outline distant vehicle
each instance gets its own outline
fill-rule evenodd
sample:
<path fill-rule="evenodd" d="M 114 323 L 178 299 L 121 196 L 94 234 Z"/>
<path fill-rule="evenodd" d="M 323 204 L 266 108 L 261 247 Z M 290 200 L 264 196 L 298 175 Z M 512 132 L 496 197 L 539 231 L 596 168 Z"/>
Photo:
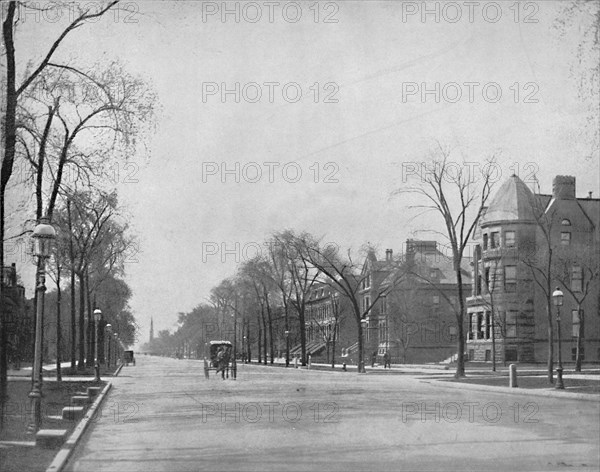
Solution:
<path fill-rule="evenodd" d="M 229 379 L 229 372 L 230 360 L 232 357 L 232 345 L 230 341 L 209 341 L 209 353 L 205 352 L 204 361 L 204 369 L 205 377 L 209 379 L 209 370 L 215 369 L 217 375 L 220 371 L 223 379 L 227 376 Z"/>
<path fill-rule="evenodd" d="M 135 364 L 134 351 L 130 350 L 126 351 L 124 351 L 124 357 L 125 365 L 128 366 L 131 362 L 135 367 Z"/>

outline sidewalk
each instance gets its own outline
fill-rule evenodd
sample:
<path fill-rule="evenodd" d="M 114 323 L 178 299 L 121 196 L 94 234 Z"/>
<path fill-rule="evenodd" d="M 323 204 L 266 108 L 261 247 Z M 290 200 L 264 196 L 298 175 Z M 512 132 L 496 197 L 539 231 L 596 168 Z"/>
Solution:
<path fill-rule="evenodd" d="M 600 373 L 596 367 L 589 367 L 580 372 L 564 373 L 565 390 L 559 390 L 546 385 L 546 367 L 524 365 L 522 371 L 518 371 L 518 384 L 542 383 L 542 387 L 533 386 L 512 388 L 509 387 L 508 367 L 500 366 L 496 372 L 491 371 L 490 367 L 484 366 L 480 368 L 469 369 L 467 365 L 466 377 L 462 380 L 455 380 L 454 375 L 454 368 L 445 366 L 427 364 L 423 365 L 393 364 L 389 370 L 377 365 L 374 367 L 366 366 L 366 375 L 404 375 L 425 383 L 435 384 L 440 387 L 454 388 L 523 395 L 563 398 L 593 401 L 600 401 Z M 342 365 L 337 363 L 334 370 L 330 364 L 312 363 L 310 367 L 298 365 L 298 369 L 309 370 L 328 371 L 334 373 L 344 373 Z M 599 390 L 590 393 L 568 391 L 572 389 L 580 390 L 584 388 Z M 346 372 L 356 372 L 357 365 L 346 365 Z M 281 367 L 285 365 L 285 361 L 277 364 L 277 358 L 274 365 Z M 569 385 L 569 381 L 578 381 L 575 386 Z M 290 369 L 295 365 L 290 362 Z"/>

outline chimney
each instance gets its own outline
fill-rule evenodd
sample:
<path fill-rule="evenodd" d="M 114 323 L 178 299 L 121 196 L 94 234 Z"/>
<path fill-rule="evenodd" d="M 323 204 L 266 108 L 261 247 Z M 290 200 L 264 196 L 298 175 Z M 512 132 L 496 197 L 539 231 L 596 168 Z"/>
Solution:
<path fill-rule="evenodd" d="M 565 176 L 557 175 L 553 180 L 553 194 L 554 198 L 567 200 L 568 199 L 575 199 L 575 176 Z"/>
<path fill-rule="evenodd" d="M 391 249 L 386 249 L 386 261 L 392 261 L 393 255 L 393 250 Z"/>

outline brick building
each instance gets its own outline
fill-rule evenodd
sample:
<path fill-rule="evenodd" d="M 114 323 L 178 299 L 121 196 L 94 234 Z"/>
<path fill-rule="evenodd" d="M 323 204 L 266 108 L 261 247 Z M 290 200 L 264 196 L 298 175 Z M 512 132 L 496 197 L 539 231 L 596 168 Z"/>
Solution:
<path fill-rule="evenodd" d="M 383 260 L 378 260 L 374 250 L 368 253 L 362 268 L 363 284 L 360 291 L 360 301 L 364 310 L 373 305 L 364 322 L 365 350 L 366 362 L 370 363 L 372 355 L 376 353 L 376 362 L 381 363 L 384 352 L 389 351 L 393 363 L 407 363 L 440 362 L 448 359 L 456 353 L 457 332 L 456 328 L 457 288 L 452 258 L 445 254 L 437 242 L 408 239 L 403 254 L 396 258 L 392 249 L 387 249 Z M 470 259 L 464 259 L 462 268 L 464 293 L 469 293 L 471 285 Z M 352 342 L 341 354 L 351 357 L 356 347 L 356 341 L 352 338 Z M 356 338 L 355 321 L 351 327 Z"/>
<path fill-rule="evenodd" d="M 547 360 L 549 318 L 548 313 L 548 296 L 558 285 L 565 294 L 561 315 L 562 356 L 564 360 L 573 359 L 579 330 L 579 307 L 585 316 L 584 339 L 585 360 L 600 360 L 599 312 L 600 290 L 598 275 L 600 236 L 600 200 L 592 198 L 576 198 L 575 177 L 559 175 L 553 180 L 553 194 L 535 194 L 514 174 L 499 188 L 484 214 L 475 235 L 472 294 L 468 299 L 467 335 L 467 353 L 470 360 L 491 361 L 494 341 L 496 361 L 542 362 Z M 556 330 L 556 308 L 550 305 L 552 329 Z M 555 330 L 552 338 L 557 338 Z"/>

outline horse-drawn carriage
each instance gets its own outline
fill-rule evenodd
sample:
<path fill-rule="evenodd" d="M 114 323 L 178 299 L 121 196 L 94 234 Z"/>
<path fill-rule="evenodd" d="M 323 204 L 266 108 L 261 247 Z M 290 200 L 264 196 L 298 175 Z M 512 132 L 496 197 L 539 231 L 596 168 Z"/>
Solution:
<path fill-rule="evenodd" d="M 204 369 L 205 377 L 209 379 L 209 371 L 214 369 L 216 374 L 221 373 L 223 380 L 226 375 L 229 379 L 230 360 L 232 359 L 232 344 L 228 341 L 210 341 L 208 345 L 208 353 L 205 351 L 204 362 Z"/>

